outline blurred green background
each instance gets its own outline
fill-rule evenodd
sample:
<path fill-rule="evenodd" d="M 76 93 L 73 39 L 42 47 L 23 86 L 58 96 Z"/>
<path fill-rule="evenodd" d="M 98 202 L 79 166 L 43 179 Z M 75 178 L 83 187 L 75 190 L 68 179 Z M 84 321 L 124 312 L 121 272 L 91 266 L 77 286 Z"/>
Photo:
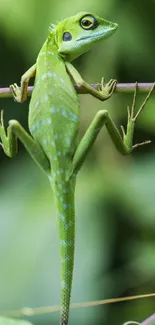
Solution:
<path fill-rule="evenodd" d="M 76 195 L 76 247 L 72 302 L 77 302 L 148 293 L 155 291 L 155 138 L 155 96 L 152 96 L 145 110 L 137 122 L 134 141 L 139 142 L 148 139 L 152 139 L 152 144 L 138 148 L 131 156 L 123 157 L 117 153 L 106 131 L 102 131 L 78 176 Z M 113 0 L 58 1 L 50 0 L 0 0 L 0 87 L 6 87 L 15 81 L 19 83 L 21 75 L 34 63 L 37 55 L 46 37 L 48 25 L 81 11 L 90 11 L 119 24 L 117 33 L 102 43 L 98 44 L 93 50 L 76 60 L 75 65 L 86 81 L 93 83 L 99 82 L 103 74 L 107 79 L 115 78 L 120 82 L 151 82 L 155 80 L 155 33 L 155 0 Z M 5 156 L 0 148 L 0 310 L 18 309 L 28 306 L 35 307 L 59 304 L 59 247 L 57 231 L 56 215 L 52 192 L 48 180 L 31 159 L 21 144 L 19 144 L 19 154 L 11 160 Z M 71 310 L 70 317 L 70 324 L 81 325 L 105 324 L 118 325 L 128 320 L 141 321 L 154 312 L 155 304 L 152 298 L 128 302 Z M 126 106 L 132 103 L 132 95 L 115 94 L 109 101 L 102 103 L 88 95 L 81 95 L 81 136 L 98 110 L 104 108 L 108 110 L 118 126 L 126 124 Z M 28 101 L 21 106 L 10 99 L 0 99 L 0 109 L 4 109 L 6 126 L 9 119 L 17 119 L 27 129 Z M 59 313 L 27 318 L 35 324 L 58 324 Z M 138 95 L 137 108 L 145 96 Z"/>

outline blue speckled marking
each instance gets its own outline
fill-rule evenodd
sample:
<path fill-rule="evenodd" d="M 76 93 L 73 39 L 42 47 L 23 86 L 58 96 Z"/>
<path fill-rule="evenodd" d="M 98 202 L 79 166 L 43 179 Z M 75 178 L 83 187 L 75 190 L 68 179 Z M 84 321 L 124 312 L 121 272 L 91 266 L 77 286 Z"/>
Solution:
<path fill-rule="evenodd" d="M 71 208 L 71 204 L 69 202 L 68 204 L 64 204 L 64 209 L 67 210 L 65 209 L 70 209 Z"/>
<path fill-rule="evenodd" d="M 65 221 L 65 217 L 62 213 L 58 213 L 58 216 L 61 221 Z"/>
<path fill-rule="evenodd" d="M 61 76 L 60 78 L 60 82 L 64 84 L 65 82 L 63 78 Z"/>
<path fill-rule="evenodd" d="M 62 115 L 66 117 L 68 116 L 66 110 L 64 108 L 62 111 Z"/>
<path fill-rule="evenodd" d="M 71 257 L 69 256 L 65 257 L 67 258 L 62 258 L 61 261 L 61 263 L 65 263 L 71 260 Z"/>
<path fill-rule="evenodd" d="M 50 110 L 51 113 L 54 113 L 56 111 L 55 107 L 52 107 Z"/>
<path fill-rule="evenodd" d="M 47 124 L 49 125 L 53 122 L 52 121 L 49 117 L 47 120 Z"/>
<path fill-rule="evenodd" d="M 66 230 L 73 226 L 73 225 L 72 221 L 69 221 L 65 226 L 65 230 Z"/>
<path fill-rule="evenodd" d="M 68 285 L 69 284 L 65 281 L 61 281 L 61 288 L 67 290 L 71 289 L 70 288 Z"/>
<path fill-rule="evenodd" d="M 69 138 L 66 139 L 66 143 L 69 147 L 71 144 L 71 139 Z"/>

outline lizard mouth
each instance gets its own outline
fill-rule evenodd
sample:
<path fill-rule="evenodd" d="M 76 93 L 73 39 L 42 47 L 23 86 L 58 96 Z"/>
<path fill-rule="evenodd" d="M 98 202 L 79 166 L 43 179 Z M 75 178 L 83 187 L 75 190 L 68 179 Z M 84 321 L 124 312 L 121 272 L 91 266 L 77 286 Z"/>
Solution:
<path fill-rule="evenodd" d="M 116 29 L 118 25 L 117 24 L 113 24 L 116 25 L 112 28 L 109 28 L 105 29 L 104 34 L 103 32 L 101 33 L 96 33 L 95 35 L 87 36 L 80 38 L 76 40 L 77 42 L 80 41 L 87 39 L 94 39 L 98 40 L 96 39 L 101 38 L 105 36 L 105 37 L 108 36 L 109 36 L 109 34 L 113 33 L 115 29 Z"/>

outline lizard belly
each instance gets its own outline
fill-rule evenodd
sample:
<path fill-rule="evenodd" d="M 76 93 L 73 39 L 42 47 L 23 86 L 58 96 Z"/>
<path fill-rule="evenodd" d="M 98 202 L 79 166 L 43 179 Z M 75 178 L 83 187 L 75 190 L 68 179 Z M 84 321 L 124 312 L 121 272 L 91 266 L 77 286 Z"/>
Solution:
<path fill-rule="evenodd" d="M 73 85 L 72 84 L 68 75 L 69 81 L 70 82 L 66 82 L 62 88 L 62 81 L 55 83 L 54 78 L 46 77 L 46 81 L 43 77 L 40 83 L 36 82 L 32 96 L 30 105 L 29 122 L 29 128 L 32 135 L 35 139 L 40 145 L 44 151 L 50 162 L 53 170 L 60 169 L 62 166 L 68 168 L 71 162 L 72 157 L 75 151 L 77 144 L 77 139 L 79 128 L 79 100 Z"/>

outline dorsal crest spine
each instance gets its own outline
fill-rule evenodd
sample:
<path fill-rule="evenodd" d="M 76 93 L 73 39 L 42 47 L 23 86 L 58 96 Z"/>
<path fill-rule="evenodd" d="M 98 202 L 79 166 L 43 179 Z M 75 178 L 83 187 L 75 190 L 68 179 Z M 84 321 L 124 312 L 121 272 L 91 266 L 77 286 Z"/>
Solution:
<path fill-rule="evenodd" d="M 51 23 L 49 26 L 48 30 L 49 32 L 53 32 L 55 30 L 56 26 L 56 25 Z"/>

